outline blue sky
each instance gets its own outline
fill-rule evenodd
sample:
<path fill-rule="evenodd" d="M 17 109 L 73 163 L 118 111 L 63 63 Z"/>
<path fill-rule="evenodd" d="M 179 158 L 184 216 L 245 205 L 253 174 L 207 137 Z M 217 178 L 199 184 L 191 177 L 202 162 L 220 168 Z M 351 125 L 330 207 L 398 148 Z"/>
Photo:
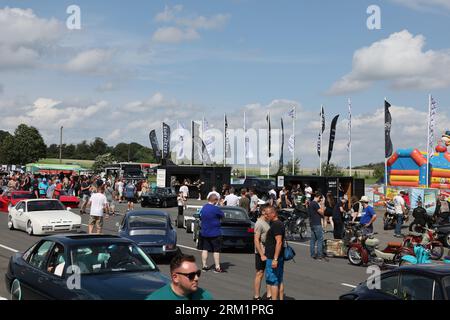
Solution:
<path fill-rule="evenodd" d="M 325 105 L 328 123 L 335 114 L 341 114 L 334 160 L 345 167 L 347 97 L 352 99 L 354 122 L 354 163 L 359 164 L 383 160 L 383 123 L 377 123 L 384 96 L 393 103 L 393 138 L 395 147 L 425 147 L 427 95 L 433 93 L 440 105 L 439 130 L 443 130 L 449 118 L 450 94 L 450 79 L 444 75 L 450 73 L 450 43 L 446 30 L 450 30 L 450 0 L 326 1 L 257 1 L 253 0 L 189 1 L 131 1 L 128 5 L 121 1 L 0 1 L 0 23 L 11 25 L 23 18 L 26 23 L 18 24 L 0 38 L 0 75 L 0 107 L 6 116 L 1 125 L 10 131 L 20 122 L 34 124 L 40 129 L 48 143 L 58 142 L 58 125 L 66 125 L 65 140 L 70 143 L 101 136 L 110 144 L 125 140 L 148 144 L 146 133 L 164 120 L 174 125 L 177 120 L 187 123 L 205 116 L 214 125 L 220 128 L 223 112 L 229 114 L 231 127 L 241 126 L 242 112 L 247 109 L 250 127 L 264 126 L 264 114 L 270 108 L 275 120 L 287 112 L 291 103 L 298 105 L 297 136 L 297 154 L 306 168 L 316 166 L 315 145 L 319 125 L 317 117 L 321 103 Z M 65 27 L 66 7 L 76 3 L 81 9 L 81 30 L 68 31 Z M 376 3 L 381 9 L 381 30 L 370 30 L 366 27 L 367 7 Z M 18 19 L 17 12 L 5 7 L 33 10 L 28 16 Z M 358 60 L 353 60 L 354 53 L 365 47 L 371 48 L 360 53 Z M 129 112 L 130 106 L 139 106 L 141 112 Z M 370 144 L 374 153 L 360 152 Z M 75 114 L 85 119 L 77 122 Z M 345 82 L 339 80 L 347 74 Z"/>

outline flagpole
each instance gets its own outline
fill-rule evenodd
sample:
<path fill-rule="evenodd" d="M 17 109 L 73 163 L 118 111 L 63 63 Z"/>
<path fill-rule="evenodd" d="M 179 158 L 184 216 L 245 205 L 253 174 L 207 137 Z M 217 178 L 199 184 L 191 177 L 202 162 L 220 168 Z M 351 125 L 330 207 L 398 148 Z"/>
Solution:
<path fill-rule="evenodd" d="M 191 166 L 193 166 L 194 162 L 194 123 L 191 119 L 191 153 L 192 151 L 191 156 Z"/>
<path fill-rule="evenodd" d="M 245 157 L 244 164 L 244 177 L 246 180 L 247 176 L 247 147 L 246 126 L 246 113 L 244 110 L 244 159 Z"/>
<path fill-rule="evenodd" d="M 385 188 L 387 188 L 388 184 L 388 172 L 387 165 L 386 150 L 385 152 L 385 162 L 384 160 L 385 168 Z M 385 118 L 386 120 L 386 106 L 387 98 L 385 97 L 384 102 Z M 386 133 L 385 135 L 385 147 L 386 145 Z M 386 122 L 385 125 L 386 127 Z M 386 194 L 386 189 L 385 192 Z"/>
<path fill-rule="evenodd" d="M 352 135 L 352 131 L 351 122 L 352 118 L 351 113 L 351 99 L 348 99 L 349 109 L 349 175 L 351 178 L 352 174 L 352 138 L 351 140 Z"/>
<path fill-rule="evenodd" d="M 322 125 L 322 120 L 324 116 L 323 111 L 323 105 L 321 105 L 321 109 L 320 116 L 321 114 L 320 121 L 320 143 L 319 160 L 319 175 L 322 176 L 322 157 L 323 141 L 322 136 L 323 138 Z"/>
<path fill-rule="evenodd" d="M 204 142 L 204 129 L 205 121 L 205 117 L 202 117 L 202 121 L 201 136 L 202 143 L 201 144 L 202 163 L 203 166 L 205 166 L 204 152 L 203 148 Z"/>
<path fill-rule="evenodd" d="M 294 106 L 293 111 L 293 133 L 292 133 L 294 138 L 293 145 L 292 163 L 292 174 L 294 177 L 295 173 L 295 139 L 295 126 L 296 110 L 296 106 Z"/>
<path fill-rule="evenodd" d="M 270 122 L 270 110 L 268 113 L 268 159 L 267 176 L 268 180 L 270 177 L 270 145 L 270 128 L 269 130 Z"/>
<path fill-rule="evenodd" d="M 227 135 L 226 120 L 225 122 L 226 118 L 226 114 L 224 112 L 224 132 L 223 155 L 223 162 L 224 168 L 226 165 L 226 139 Z"/>
<path fill-rule="evenodd" d="M 427 150 L 427 162 L 426 179 L 426 183 L 427 189 L 429 186 L 429 164 L 430 156 L 429 158 L 430 148 L 430 135 L 431 117 L 431 94 L 429 94 L 429 103 L 428 108 L 429 106 L 428 115 L 428 129 Z"/>
<path fill-rule="evenodd" d="M 177 151 L 176 160 L 176 165 L 178 165 L 178 153 Z M 179 122 L 177 119 L 177 132 L 179 129 Z M 179 139 L 179 136 L 178 137 Z M 179 144 L 179 141 L 178 142 Z"/>

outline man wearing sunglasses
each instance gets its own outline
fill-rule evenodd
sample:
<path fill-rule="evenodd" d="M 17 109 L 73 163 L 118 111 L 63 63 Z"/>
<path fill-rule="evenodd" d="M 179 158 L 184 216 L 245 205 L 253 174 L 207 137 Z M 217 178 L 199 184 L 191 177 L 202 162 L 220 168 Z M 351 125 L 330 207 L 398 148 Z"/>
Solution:
<path fill-rule="evenodd" d="M 155 291 L 147 297 L 147 300 L 212 300 L 213 298 L 209 292 L 203 289 L 198 287 L 199 278 L 201 274 L 201 270 L 198 269 L 194 256 L 186 255 L 177 255 L 172 260 L 170 264 L 171 283 Z"/>

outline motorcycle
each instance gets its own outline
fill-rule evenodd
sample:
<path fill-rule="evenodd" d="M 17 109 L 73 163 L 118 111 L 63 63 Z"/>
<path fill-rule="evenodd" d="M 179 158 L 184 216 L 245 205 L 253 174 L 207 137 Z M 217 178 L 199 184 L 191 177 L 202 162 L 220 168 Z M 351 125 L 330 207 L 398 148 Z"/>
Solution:
<path fill-rule="evenodd" d="M 373 236 L 373 234 L 363 234 L 358 237 L 359 238 L 350 245 L 347 254 L 350 264 L 357 266 L 366 265 L 370 263 L 383 267 L 390 264 L 397 265 L 399 264 L 402 256 L 406 254 L 411 254 L 412 249 L 404 248 L 401 242 L 390 242 L 383 251 L 378 249 L 380 241 Z"/>
<path fill-rule="evenodd" d="M 347 257 L 347 252 L 350 244 L 356 241 L 360 232 L 360 224 L 356 222 L 352 222 L 348 219 L 344 219 L 344 234 L 343 239 L 324 239 L 323 249 L 328 257 Z"/>
<path fill-rule="evenodd" d="M 396 214 L 394 205 L 393 201 L 388 201 L 390 202 L 386 202 L 386 211 L 383 218 L 383 222 L 384 230 L 387 230 L 395 228 L 395 226 L 397 223 L 397 214 Z"/>
<path fill-rule="evenodd" d="M 305 239 L 307 235 L 307 225 L 306 220 L 308 216 L 306 210 L 301 207 L 303 206 L 297 206 L 293 209 L 284 209 L 279 211 L 279 218 L 284 224 L 286 232 L 286 237 L 294 237 L 297 235 L 299 235 L 301 239 Z"/>
<path fill-rule="evenodd" d="M 415 233 L 413 232 L 408 235 L 404 237 L 403 246 L 409 248 L 413 249 L 415 245 L 421 245 L 430 251 L 430 255 L 432 260 L 437 260 L 441 259 L 444 253 L 444 248 L 442 243 L 437 238 L 437 229 L 423 228 L 425 232 L 421 233 Z"/>
<path fill-rule="evenodd" d="M 432 258 L 431 251 L 424 246 L 422 245 L 416 245 L 414 248 L 414 255 L 406 255 L 401 258 L 400 266 L 410 265 L 417 264 L 430 264 L 435 263 L 439 264 L 439 262 L 436 262 L 432 260 Z M 450 256 L 447 256 L 446 256 L 443 261 L 444 264 L 450 264 Z M 450 251 L 449 254 L 450 255 Z"/>

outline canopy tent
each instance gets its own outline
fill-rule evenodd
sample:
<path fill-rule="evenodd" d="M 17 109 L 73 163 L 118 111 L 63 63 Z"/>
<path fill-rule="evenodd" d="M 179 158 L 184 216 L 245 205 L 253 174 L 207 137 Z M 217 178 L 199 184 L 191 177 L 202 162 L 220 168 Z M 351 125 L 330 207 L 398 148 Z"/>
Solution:
<path fill-rule="evenodd" d="M 73 165 L 51 164 L 44 164 L 32 163 L 26 165 L 26 171 L 34 174 L 38 173 L 43 174 L 58 174 L 62 172 L 65 174 L 71 174 L 74 172 L 80 175 L 80 171 L 85 171 L 88 169 L 83 168 L 79 165 Z"/>

